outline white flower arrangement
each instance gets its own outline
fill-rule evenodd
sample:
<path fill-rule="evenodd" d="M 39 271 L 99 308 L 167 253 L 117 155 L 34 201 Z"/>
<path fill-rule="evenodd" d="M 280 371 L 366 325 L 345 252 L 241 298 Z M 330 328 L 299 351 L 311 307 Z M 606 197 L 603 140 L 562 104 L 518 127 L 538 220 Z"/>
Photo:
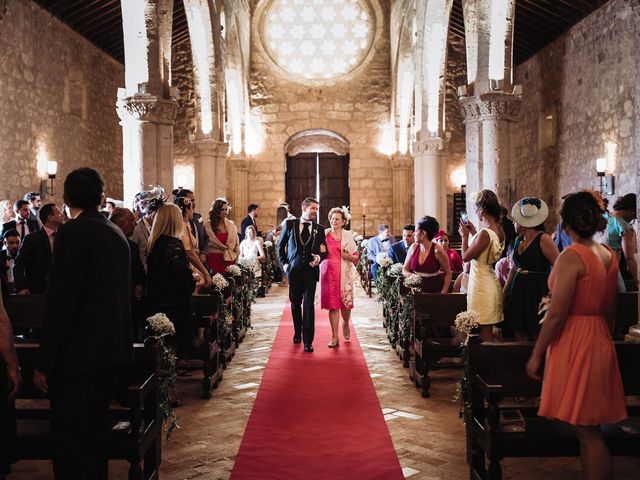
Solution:
<path fill-rule="evenodd" d="M 479 314 L 472 310 L 459 312 L 455 319 L 455 328 L 459 331 L 469 334 L 479 327 Z"/>
<path fill-rule="evenodd" d="M 212 285 L 217 289 L 221 291 L 228 287 L 229 285 L 228 281 L 221 275 L 217 273 L 212 278 Z"/>
<path fill-rule="evenodd" d="M 270 241 L 265 241 L 264 243 L 264 247 L 267 248 L 269 248 L 273 246 L 273 243 Z"/>
<path fill-rule="evenodd" d="M 388 276 L 400 276 L 402 275 L 403 265 L 402 263 L 396 263 L 392 265 L 391 266 L 388 271 Z"/>
<path fill-rule="evenodd" d="M 367 248 L 368 246 L 368 239 L 363 239 L 361 244 L 363 248 Z"/>
<path fill-rule="evenodd" d="M 362 235 L 358 234 L 354 236 L 354 240 L 357 242 L 363 242 L 364 239 Z"/>
<path fill-rule="evenodd" d="M 242 268 L 253 270 L 253 264 L 252 260 L 246 257 L 242 257 L 237 260 L 237 265 Z"/>
<path fill-rule="evenodd" d="M 414 289 L 420 289 L 422 286 L 422 278 L 417 274 L 413 273 L 404 279 L 404 284 L 407 288 Z"/>
<path fill-rule="evenodd" d="M 168 317 L 163 313 L 156 313 L 156 314 L 146 319 L 147 323 L 148 323 L 150 328 L 156 336 L 160 337 L 173 334 L 175 333 L 175 329 L 174 325 Z"/>
<path fill-rule="evenodd" d="M 393 262 L 392 261 L 388 256 L 387 254 L 383 252 L 379 252 L 376 256 L 376 263 L 380 266 L 385 268 L 391 266 Z"/>
<path fill-rule="evenodd" d="M 226 273 L 227 272 L 232 275 L 232 276 L 237 277 L 241 276 L 242 274 L 241 268 L 234 264 L 233 265 L 229 265 L 226 269 Z"/>
<path fill-rule="evenodd" d="M 345 222 L 348 224 L 351 219 L 351 215 L 348 207 L 343 205 L 341 208 Z"/>

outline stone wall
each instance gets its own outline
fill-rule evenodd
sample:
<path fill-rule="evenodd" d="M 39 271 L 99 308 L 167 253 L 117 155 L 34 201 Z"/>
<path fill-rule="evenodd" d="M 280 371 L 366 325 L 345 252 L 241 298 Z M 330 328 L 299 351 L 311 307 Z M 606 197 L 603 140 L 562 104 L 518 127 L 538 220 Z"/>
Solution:
<path fill-rule="evenodd" d="M 46 160 L 58 161 L 58 175 L 55 186 L 55 200 L 61 201 L 62 183 L 67 173 L 78 167 L 90 165 L 103 175 L 107 196 L 122 199 L 122 133 L 115 107 L 117 88 L 124 85 L 124 66 L 110 57 L 32 2 L 14 0 L 9 2 L 7 15 L 0 22 L 0 117 L 0 168 L 3 173 L 3 180 L 0 184 L 0 199 L 16 200 L 31 190 L 40 190 L 41 179 L 45 178 Z"/>
<path fill-rule="evenodd" d="M 262 150 L 251 157 L 249 177 L 249 201 L 261 204 L 261 216 L 258 223 L 264 232 L 266 224 L 273 224 L 278 201 L 285 198 L 285 144 L 292 135 L 307 129 L 326 129 L 342 135 L 350 142 L 350 204 L 356 220 L 351 228 L 362 231 L 362 204 L 366 202 L 367 234 L 373 233 L 376 224 L 392 221 L 392 170 L 389 156 L 380 152 L 379 145 L 390 115 L 390 88 L 389 3 L 383 0 L 380 4 L 382 15 L 381 29 L 372 47 L 374 51 L 367 63 L 348 76 L 347 80 L 339 79 L 334 84 L 313 85 L 292 81 L 275 65 L 264 49 L 259 34 L 258 20 L 255 11 L 251 31 L 251 63 L 250 90 L 252 113 L 262 129 Z M 320 218 L 320 222 L 327 223 L 326 218 Z M 237 209 L 246 207 L 238 205 Z"/>
<path fill-rule="evenodd" d="M 635 51 L 640 45 L 635 45 L 633 16 L 629 3 L 623 0 L 613 0 L 577 25 L 538 54 L 518 67 L 515 73 L 515 83 L 523 86 L 523 96 L 520 120 L 516 127 L 517 163 L 516 168 L 515 199 L 526 195 L 541 196 L 552 205 L 550 223 L 556 221 L 555 211 L 562 195 L 584 188 L 597 188 L 596 158 L 605 157 L 605 142 L 616 144 L 616 153 L 608 167 L 608 172 L 615 176 L 615 194 L 610 200 L 622 194 L 636 191 L 637 175 L 635 137 L 636 128 L 635 101 L 638 85 L 636 76 Z"/>

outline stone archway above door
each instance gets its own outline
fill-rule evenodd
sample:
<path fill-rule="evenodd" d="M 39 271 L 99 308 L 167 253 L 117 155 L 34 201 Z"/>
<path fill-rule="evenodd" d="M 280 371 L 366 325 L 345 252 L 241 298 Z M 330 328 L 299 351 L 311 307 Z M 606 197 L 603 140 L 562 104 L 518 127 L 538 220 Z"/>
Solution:
<path fill-rule="evenodd" d="M 324 129 L 307 129 L 299 132 L 291 136 L 285 144 L 284 153 L 289 156 L 295 156 L 301 153 L 329 152 L 341 156 L 349 154 L 350 143 L 345 137 L 335 132 Z"/>

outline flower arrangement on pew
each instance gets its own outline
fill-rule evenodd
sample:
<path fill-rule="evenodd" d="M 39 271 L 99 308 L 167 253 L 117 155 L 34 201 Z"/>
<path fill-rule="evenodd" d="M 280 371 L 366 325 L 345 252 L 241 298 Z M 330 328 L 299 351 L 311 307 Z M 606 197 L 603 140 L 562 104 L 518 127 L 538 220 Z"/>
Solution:
<path fill-rule="evenodd" d="M 264 248 L 266 259 L 265 267 L 266 267 L 268 278 L 274 279 L 275 274 L 279 267 L 278 266 L 277 253 L 275 245 L 270 241 L 264 241 Z"/>
<path fill-rule="evenodd" d="M 169 439 L 176 428 L 179 428 L 179 418 L 176 414 L 171 401 L 176 392 L 176 357 L 172 350 L 164 341 L 164 337 L 175 334 L 175 329 L 174 325 L 168 317 L 163 313 L 157 313 L 147 319 L 147 328 L 150 334 L 148 338 L 156 341 L 159 346 L 160 358 L 158 374 L 158 388 L 160 409 L 163 417 L 164 427 L 166 430 L 166 438 Z"/>
<path fill-rule="evenodd" d="M 400 303 L 400 307 L 398 317 L 398 322 L 399 340 L 404 347 L 409 345 L 411 334 L 411 330 L 413 323 L 414 305 L 415 295 L 421 292 L 422 286 L 422 277 L 416 274 L 412 274 L 402 280 L 404 285 L 409 290 Z"/>
<path fill-rule="evenodd" d="M 456 330 L 466 335 L 466 339 L 461 346 L 462 350 L 461 355 L 462 360 L 465 367 L 463 371 L 465 372 L 469 358 L 468 349 L 468 343 L 470 338 L 478 335 L 480 330 L 479 314 L 472 310 L 457 313 L 454 324 Z M 456 390 L 454 401 L 460 402 L 459 416 L 464 418 L 465 425 L 472 419 L 468 415 L 471 410 L 471 403 L 469 383 L 466 373 L 464 373 L 459 381 Z"/>
<path fill-rule="evenodd" d="M 228 337 L 230 329 L 227 325 L 226 319 L 228 314 L 228 309 L 226 303 L 226 298 L 225 291 L 229 286 L 229 282 L 221 274 L 217 273 L 212 277 L 212 294 L 218 297 L 217 301 L 218 307 L 218 336 L 220 343 L 220 347 L 224 350 L 228 348 Z"/>
<path fill-rule="evenodd" d="M 386 297 L 385 310 L 388 314 L 384 319 L 384 327 L 389 326 L 389 331 L 396 332 L 398 323 L 399 288 L 399 282 L 402 281 L 402 270 L 403 266 L 400 262 L 395 264 L 391 265 L 387 271 L 389 286 L 388 294 Z"/>
<path fill-rule="evenodd" d="M 388 308 L 390 301 L 389 297 L 392 283 L 387 273 L 393 262 L 385 252 L 379 252 L 376 257 L 376 262 L 378 265 L 378 271 L 375 279 L 375 283 L 377 294 L 377 301 L 383 305 L 383 312 L 385 319 L 388 319 L 390 314 Z"/>
<path fill-rule="evenodd" d="M 257 296 L 258 282 L 257 278 L 255 274 L 251 260 L 244 258 L 240 258 L 238 261 L 238 265 L 242 272 L 243 284 L 237 303 L 234 296 L 234 308 L 238 314 L 240 323 L 247 328 L 251 328 L 251 313 L 252 305 L 256 300 Z"/>

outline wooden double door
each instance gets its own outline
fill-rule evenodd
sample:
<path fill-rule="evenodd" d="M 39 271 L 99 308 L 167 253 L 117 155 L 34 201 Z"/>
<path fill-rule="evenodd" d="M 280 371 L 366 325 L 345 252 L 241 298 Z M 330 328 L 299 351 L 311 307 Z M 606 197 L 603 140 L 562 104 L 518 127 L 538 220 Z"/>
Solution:
<path fill-rule="evenodd" d="M 298 218 L 301 213 L 301 202 L 308 197 L 314 197 L 318 199 L 320 204 L 318 218 L 318 223 L 328 226 L 327 214 L 331 208 L 338 206 L 349 206 L 349 154 L 342 156 L 332 153 L 303 153 L 293 156 L 286 155 L 286 178 L 285 185 L 287 202 L 291 207 L 291 212 Z"/>

